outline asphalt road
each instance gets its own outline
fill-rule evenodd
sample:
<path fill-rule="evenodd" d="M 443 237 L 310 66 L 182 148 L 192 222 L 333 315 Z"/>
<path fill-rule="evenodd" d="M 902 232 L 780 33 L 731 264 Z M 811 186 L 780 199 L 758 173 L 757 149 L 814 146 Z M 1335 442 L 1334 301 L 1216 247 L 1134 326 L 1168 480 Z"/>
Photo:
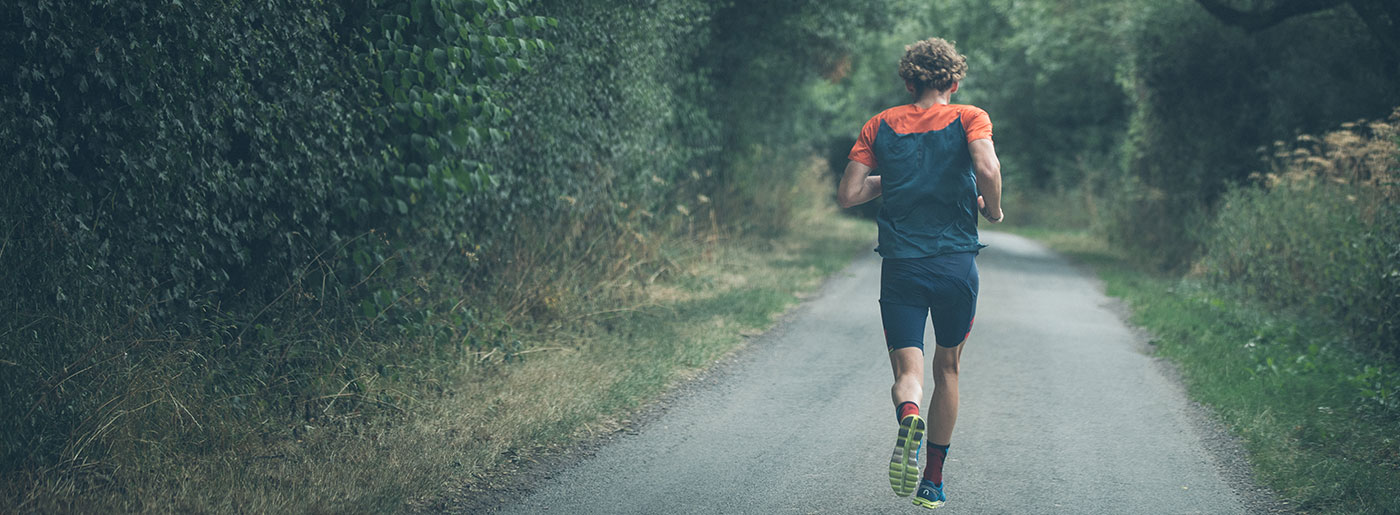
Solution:
<path fill-rule="evenodd" d="M 1127 326 L 1092 278 L 1034 242 L 1008 234 L 982 233 L 989 246 L 978 259 L 981 281 L 977 323 L 963 353 L 961 410 L 945 470 L 949 503 L 934 513 L 1245 513 L 1250 495 L 1240 489 L 1241 465 L 1221 455 L 1218 430 L 1203 421 L 1167 368 L 1148 355 L 1141 336 Z M 897 429 L 888 395 L 891 377 L 877 310 L 879 258 L 870 253 L 863 255 L 769 333 L 756 339 L 714 379 L 673 397 L 661 413 L 579 461 L 550 472 L 523 500 L 504 509 L 506 513 L 928 513 L 892 493 L 887 480 L 887 464 Z"/>

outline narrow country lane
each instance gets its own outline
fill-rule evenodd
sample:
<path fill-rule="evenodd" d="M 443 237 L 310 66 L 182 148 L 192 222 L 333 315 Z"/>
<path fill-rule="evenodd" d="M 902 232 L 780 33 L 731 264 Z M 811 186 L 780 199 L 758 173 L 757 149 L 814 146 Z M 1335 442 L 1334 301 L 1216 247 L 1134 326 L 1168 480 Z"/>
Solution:
<path fill-rule="evenodd" d="M 1033 241 L 1001 233 L 983 233 L 986 248 L 979 259 L 982 286 L 976 325 L 963 356 L 961 412 L 945 471 L 950 503 L 933 513 L 1218 513 L 1246 513 L 1246 502 L 1226 478 L 1241 477 L 1240 465 L 1208 452 L 1221 435 L 1206 426 L 1164 367 L 1147 354 L 1140 336 L 1126 326 L 1090 277 Z M 717 381 L 679 396 L 661 415 L 534 486 L 529 495 L 503 510 L 507 513 L 926 513 L 890 491 L 885 473 L 896 429 L 888 394 L 890 371 L 882 341 L 877 302 L 879 258 L 867 252 L 771 332 L 755 340 Z"/>

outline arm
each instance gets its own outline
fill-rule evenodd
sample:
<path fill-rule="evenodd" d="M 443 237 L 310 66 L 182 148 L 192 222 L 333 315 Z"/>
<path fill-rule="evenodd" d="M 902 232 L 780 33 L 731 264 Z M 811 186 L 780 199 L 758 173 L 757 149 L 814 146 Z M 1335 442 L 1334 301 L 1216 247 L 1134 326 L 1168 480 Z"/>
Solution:
<path fill-rule="evenodd" d="M 981 195 L 979 199 L 979 209 L 984 217 L 992 223 L 1000 223 L 1005 218 L 1001 206 L 1001 181 L 1000 166 L 991 138 L 973 140 L 969 145 L 975 170 L 975 178 L 978 189 Z"/>
<path fill-rule="evenodd" d="M 880 196 L 882 189 L 880 176 L 869 176 L 873 169 L 865 164 L 855 161 L 850 161 L 846 167 L 845 172 L 838 188 L 838 202 L 842 208 L 848 208 L 862 204 Z"/>

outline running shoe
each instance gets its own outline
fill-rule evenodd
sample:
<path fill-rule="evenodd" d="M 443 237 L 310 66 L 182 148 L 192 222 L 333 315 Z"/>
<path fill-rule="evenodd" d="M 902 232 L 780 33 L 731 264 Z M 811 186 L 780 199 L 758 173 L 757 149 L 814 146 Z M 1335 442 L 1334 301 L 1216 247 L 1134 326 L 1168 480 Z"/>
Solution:
<path fill-rule="evenodd" d="M 946 496 L 944 495 L 942 485 L 936 485 L 931 481 L 925 479 L 920 481 L 916 494 L 913 499 L 913 504 L 926 508 L 935 509 L 946 503 Z"/>
<path fill-rule="evenodd" d="M 918 460 L 926 424 L 924 420 L 917 414 L 911 414 L 902 418 L 899 423 L 899 433 L 889 466 L 889 473 L 890 483 L 895 493 L 899 496 L 910 496 L 918 486 L 921 478 L 918 464 Z"/>

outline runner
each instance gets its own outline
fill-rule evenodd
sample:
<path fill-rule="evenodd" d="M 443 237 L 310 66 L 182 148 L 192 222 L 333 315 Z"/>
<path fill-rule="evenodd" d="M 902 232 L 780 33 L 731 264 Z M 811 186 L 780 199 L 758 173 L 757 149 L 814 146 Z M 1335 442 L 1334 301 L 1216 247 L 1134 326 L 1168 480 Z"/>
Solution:
<path fill-rule="evenodd" d="M 974 317 L 979 279 L 974 257 L 983 246 L 978 240 L 977 211 L 994 224 L 1002 221 L 1000 167 L 991 138 L 992 126 L 986 112 L 976 107 L 948 103 L 966 72 L 966 59 L 948 42 L 937 37 L 909 44 L 898 68 L 916 102 L 885 110 L 866 122 L 852 151 L 837 196 L 842 207 L 853 207 L 883 195 L 885 199 L 877 217 L 879 254 L 883 257 L 880 296 L 881 315 L 894 378 L 891 392 L 899 426 L 897 441 L 889 467 L 890 484 L 899 497 L 915 493 L 914 504 L 935 509 L 946 502 L 942 472 L 957 415 L 959 359 Z M 934 385 L 926 425 L 919 408 L 924 382 L 924 326 L 931 315 L 936 345 L 932 363 Z M 930 448 L 927 464 L 920 479 L 918 459 L 925 430 Z"/>

